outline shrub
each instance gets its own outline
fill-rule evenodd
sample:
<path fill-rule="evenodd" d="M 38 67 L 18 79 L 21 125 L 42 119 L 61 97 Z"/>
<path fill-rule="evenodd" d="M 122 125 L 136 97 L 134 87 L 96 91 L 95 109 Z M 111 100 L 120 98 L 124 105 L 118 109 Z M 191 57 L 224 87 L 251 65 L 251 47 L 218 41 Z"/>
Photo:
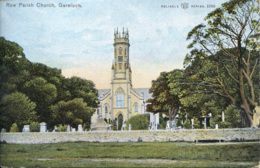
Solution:
<path fill-rule="evenodd" d="M 147 130 L 149 126 L 149 122 L 150 114 L 144 114 L 142 115 L 138 115 L 134 116 L 128 120 L 128 121 L 126 125 L 126 129 L 128 130 L 129 124 L 133 125 L 131 126 L 132 130 Z"/>
<path fill-rule="evenodd" d="M 39 132 L 40 130 L 40 126 L 38 122 L 31 122 L 30 127 L 30 132 Z"/>
<path fill-rule="evenodd" d="M 179 127 L 179 126 L 183 127 L 183 125 L 180 118 L 178 118 L 177 121 L 176 126 Z"/>
<path fill-rule="evenodd" d="M 10 129 L 10 132 L 19 132 L 19 131 L 18 127 L 16 123 L 12 124 L 12 125 Z"/>
<path fill-rule="evenodd" d="M 237 128 L 241 127 L 241 120 L 240 111 L 237 109 L 236 108 L 234 105 L 229 105 L 224 112 L 225 114 L 225 121 L 228 129 L 229 128 Z"/>
<path fill-rule="evenodd" d="M 64 125 L 64 126 L 61 124 L 59 124 L 57 128 L 58 128 L 58 132 L 66 132 L 67 130 L 67 125 Z"/>
<path fill-rule="evenodd" d="M 191 129 L 191 124 L 189 119 L 186 119 L 183 124 L 184 128 L 187 129 Z"/>
<path fill-rule="evenodd" d="M 113 127 L 112 127 L 115 132 L 117 129 L 117 123 L 115 122 L 113 122 Z"/>
<path fill-rule="evenodd" d="M 198 119 L 197 118 L 193 118 L 194 120 L 194 126 L 193 124 L 194 129 L 200 129 L 201 127 L 201 125 Z"/>

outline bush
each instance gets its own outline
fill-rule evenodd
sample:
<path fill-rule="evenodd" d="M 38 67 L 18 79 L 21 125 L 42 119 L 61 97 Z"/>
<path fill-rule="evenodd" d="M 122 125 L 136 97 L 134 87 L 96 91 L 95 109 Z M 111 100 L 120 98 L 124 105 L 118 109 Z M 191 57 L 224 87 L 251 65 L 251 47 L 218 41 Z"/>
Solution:
<path fill-rule="evenodd" d="M 233 105 L 229 105 L 224 112 L 225 114 L 225 121 L 228 129 L 229 128 L 237 128 L 241 127 L 241 119 L 240 110 L 236 109 L 237 108 Z"/>
<path fill-rule="evenodd" d="M 115 132 L 117 129 L 117 123 L 115 122 L 113 122 L 113 127 L 112 127 Z"/>
<path fill-rule="evenodd" d="M 127 131 L 129 127 L 129 124 L 133 125 L 131 126 L 132 130 L 148 130 L 149 124 L 150 114 L 144 114 L 142 115 L 138 115 L 134 116 L 128 120 L 127 125 L 126 123 L 126 127 Z"/>
<path fill-rule="evenodd" d="M 159 116 L 160 125 L 160 129 L 166 129 L 166 127 L 167 121 L 170 119 L 167 117 L 163 117 L 161 113 Z"/>
<path fill-rule="evenodd" d="M 39 132 L 40 130 L 40 124 L 37 122 L 32 122 L 30 125 L 30 132 Z"/>
<path fill-rule="evenodd" d="M 10 129 L 10 132 L 19 132 L 19 131 L 18 127 L 16 123 L 12 124 L 12 125 Z"/>
<path fill-rule="evenodd" d="M 187 129 L 191 129 L 191 124 L 189 119 L 186 119 L 183 124 L 184 128 Z"/>
<path fill-rule="evenodd" d="M 222 122 L 222 114 L 218 114 L 211 118 L 210 122 L 210 126 L 211 128 L 215 128 L 215 124 L 218 124 L 219 128 L 237 128 L 241 127 L 241 120 L 240 111 L 237 109 L 236 109 L 234 105 L 229 105 L 224 112 L 225 114 L 225 122 Z"/>
<path fill-rule="evenodd" d="M 179 127 L 179 126 L 183 127 L 183 125 L 180 118 L 178 118 L 177 121 L 176 126 Z"/>
<path fill-rule="evenodd" d="M 66 132 L 67 130 L 67 125 L 64 125 L 64 126 L 61 124 L 59 124 L 57 128 L 58 128 L 58 132 Z"/>
<path fill-rule="evenodd" d="M 194 129 L 200 129 L 202 127 L 198 119 L 197 118 L 193 118 L 194 120 L 194 126 L 193 124 Z"/>

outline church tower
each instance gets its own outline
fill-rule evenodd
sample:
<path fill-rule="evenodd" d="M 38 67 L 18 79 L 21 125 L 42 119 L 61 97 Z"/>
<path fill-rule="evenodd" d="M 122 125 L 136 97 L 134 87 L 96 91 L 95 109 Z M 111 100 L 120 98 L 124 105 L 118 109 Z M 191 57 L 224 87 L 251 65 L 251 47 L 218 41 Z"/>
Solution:
<path fill-rule="evenodd" d="M 112 74 L 112 80 L 119 79 L 125 79 L 129 81 L 132 87 L 131 76 L 131 71 L 129 59 L 129 46 L 130 48 L 129 39 L 129 33 L 127 29 L 125 32 L 124 27 L 121 35 L 117 28 L 114 32 L 114 58 L 112 68 L 113 73 Z"/>
<path fill-rule="evenodd" d="M 112 64 L 111 77 L 111 93 L 110 97 L 111 101 L 111 110 L 113 118 L 119 119 L 117 118 L 122 117 L 124 122 L 128 120 L 130 116 L 131 110 L 131 95 L 130 93 L 132 89 L 132 85 L 131 70 L 129 59 L 129 46 L 130 48 L 129 39 L 129 34 L 128 30 L 123 28 L 122 33 L 118 32 L 118 27 L 114 32 L 114 59 Z"/>

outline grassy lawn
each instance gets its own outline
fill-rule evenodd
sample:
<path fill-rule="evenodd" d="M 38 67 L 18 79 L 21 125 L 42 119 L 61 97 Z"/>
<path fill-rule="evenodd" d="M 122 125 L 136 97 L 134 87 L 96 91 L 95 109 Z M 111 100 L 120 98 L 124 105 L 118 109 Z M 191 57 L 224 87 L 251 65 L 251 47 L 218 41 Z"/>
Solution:
<path fill-rule="evenodd" d="M 0 165 L 11 167 L 91 167 L 168 167 L 245 167 L 258 165 L 260 153 L 260 144 L 258 143 L 221 144 L 206 144 L 184 143 L 132 143 L 101 143 L 80 142 L 76 143 L 67 143 L 47 144 L 31 145 L 9 144 L 0 144 Z"/>

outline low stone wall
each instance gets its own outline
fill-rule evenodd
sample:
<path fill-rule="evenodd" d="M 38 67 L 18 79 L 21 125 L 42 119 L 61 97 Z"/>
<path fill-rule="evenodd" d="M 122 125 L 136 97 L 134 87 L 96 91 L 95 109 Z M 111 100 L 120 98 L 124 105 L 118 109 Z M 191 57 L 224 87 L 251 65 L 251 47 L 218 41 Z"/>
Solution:
<path fill-rule="evenodd" d="M 235 140 L 253 140 L 260 139 L 260 128 L 249 129 L 251 128 L 245 128 L 241 129 L 201 129 L 185 130 L 163 131 L 119 131 L 97 132 L 92 131 L 88 132 L 58 132 L 54 133 L 50 132 L 46 133 L 1 133 L 1 137 L 0 139 L 2 143 L 29 144 L 55 143 L 64 142 L 71 142 L 82 141 L 91 142 L 95 141 L 102 142 L 135 142 L 139 141 L 148 142 L 184 141 L 207 140 L 212 140 L 217 139 L 226 141 Z"/>

